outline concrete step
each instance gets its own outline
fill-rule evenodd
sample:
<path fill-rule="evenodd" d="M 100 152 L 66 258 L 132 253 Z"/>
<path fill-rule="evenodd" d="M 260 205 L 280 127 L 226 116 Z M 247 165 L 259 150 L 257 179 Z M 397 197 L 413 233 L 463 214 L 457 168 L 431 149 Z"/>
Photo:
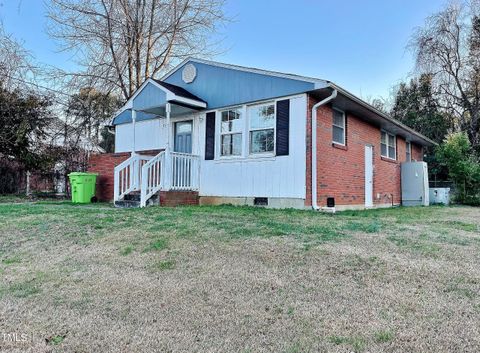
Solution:
<path fill-rule="evenodd" d="M 136 208 L 140 207 L 140 201 L 130 200 L 118 200 L 120 201 L 115 201 L 114 206 L 120 208 Z"/>
<path fill-rule="evenodd" d="M 134 192 L 124 196 L 124 199 L 122 200 L 117 201 L 114 203 L 115 207 L 122 208 L 136 208 L 140 207 L 140 203 L 141 197 L 140 192 Z M 159 204 L 159 198 L 158 194 L 155 194 L 147 200 L 146 206 L 158 206 Z"/>
<path fill-rule="evenodd" d="M 139 201 L 141 200 L 141 196 L 140 192 L 133 192 L 124 196 L 124 200 L 133 201 Z"/>

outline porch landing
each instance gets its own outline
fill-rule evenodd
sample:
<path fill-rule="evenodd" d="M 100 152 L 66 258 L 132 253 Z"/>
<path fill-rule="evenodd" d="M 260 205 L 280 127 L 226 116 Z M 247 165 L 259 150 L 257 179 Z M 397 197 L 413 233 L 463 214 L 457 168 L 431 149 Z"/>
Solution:
<path fill-rule="evenodd" d="M 105 202 L 112 202 L 114 193 L 114 168 L 118 165 L 126 160 L 130 157 L 130 153 L 104 153 L 92 155 L 89 160 L 88 171 L 98 173 L 96 189 L 96 195 L 99 200 Z M 186 190 L 171 190 L 167 191 L 161 190 L 150 198 L 148 204 L 153 206 L 158 205 L 172 207 L 186 205 L 199 205 L 199 196 L 198 191 Z M 139 207 L 141 196 L 139 190 L 131 193 L 122 199 L 116 202 L 116 207 Z M 160 150 L 153 150 L 151 151 L 143 151 L 142 154 L 149 155 L 154 155 L 162 151 Z"/>

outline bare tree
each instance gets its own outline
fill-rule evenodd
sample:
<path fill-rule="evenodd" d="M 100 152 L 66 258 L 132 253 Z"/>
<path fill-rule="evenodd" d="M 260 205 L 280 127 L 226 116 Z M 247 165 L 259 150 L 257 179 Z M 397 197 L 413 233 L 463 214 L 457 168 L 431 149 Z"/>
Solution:
<path fill-rule="evenodd" d="M 0 85 L 8 89 L 13 89 L 18 88 L 23 85 L 23 81 L 30 79 L 37 69 L 33 63 L 33 59 L 30 53 L 13 37 L 5 32 L 3 26 L 0 21 Z"/>
<path fill-rule="evenodd" d="M 449 114 L 456 118 L 457 129 L 467 132 L 469 139 L 476 150 L 480 151 L 480 22 L 479 13 L 480 7 L 477 1 L 461 3 L 452 2 L 443 10 L 429 17 L 423 27 L 418 29 L 412 39 L 411 46 L 416 56 L 416 66 L 420 73 L 431 75 L 434 94 L 441 107 Z"/>
<path fill-rule="evenodd" d="M 212 54 L 218 49 L 211 39 L 221 24 L 226 20 L 223 10 L 224 0 L 50 0 L 48 7 L 48 16 L 50 20 L 49 33 L 61 43 L 63 50 L 73 50 L 84 70 L 71 75 L 81 87 L 95 87 L 103 92 L 117 91 L 127 100 L 144 80 L 164 72 L 174 63 L 189 56 L 207 56 Z"/>

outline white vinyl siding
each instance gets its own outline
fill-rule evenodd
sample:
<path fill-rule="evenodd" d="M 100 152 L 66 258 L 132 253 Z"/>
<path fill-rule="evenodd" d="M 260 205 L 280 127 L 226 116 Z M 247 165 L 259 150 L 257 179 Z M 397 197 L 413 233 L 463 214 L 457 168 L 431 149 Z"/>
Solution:
<path fill-rule="evenodd" d="M 382 130 L 381 135 L 381 156 L 395 160 L 396 160 L 396 136 L 388 133 Z"/>
<path fill-rule="evenodd" d="M 345 130 L 346 124 L 345 113 L 342 111 L 335 109 L 333 109 L 333 113 L 332 136 L 332 142 L 338 144 L 343 145 L 347 144 L 345 142 Z"/>
<path fill-rule="evenodd" d="M 279 99 L 290 99 L 289 113 L 290 117 L 289 134 L 291 143 L 288 156 L 276 157 L 274 152 L 257 154 L 249 154 L 249 117 L 247 110 L 251 105 L 242 106 L 244 126 L 243 139 L 243 156 L 220 157 L 220 110 L 217 114 L 216 158 L 212 160 L 202 160 L 199 196 L 235 197 L 259 197 L 305 199 L 306 161 L 305 155 L 306 145 L 306 138 L 307 96 L 303 95 L 283 97 Z M 199 136 L 199 145 L 202 149 L 200 155 L 204 155 L 205 141 L 205 118 L 202 122 L 202 130 Z"/>

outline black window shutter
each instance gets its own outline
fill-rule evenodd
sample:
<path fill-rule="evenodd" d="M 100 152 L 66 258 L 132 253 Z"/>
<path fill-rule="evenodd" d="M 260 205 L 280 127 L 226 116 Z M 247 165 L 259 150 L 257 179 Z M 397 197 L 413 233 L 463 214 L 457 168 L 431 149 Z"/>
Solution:
<path fill-rule="evenodd" d="M 210 112 L 206 114 L 206 129 L 205 150 L 205 160 L 213 160 L 215 156 L 215 112 Z"/>
<path fill-rule="evenodd" d="M 276 118 L 276 155 L 279 156 L 289 155 L 289 131 L 290 109 L 290 100 L 283 100 L 277 101 Z"/>

